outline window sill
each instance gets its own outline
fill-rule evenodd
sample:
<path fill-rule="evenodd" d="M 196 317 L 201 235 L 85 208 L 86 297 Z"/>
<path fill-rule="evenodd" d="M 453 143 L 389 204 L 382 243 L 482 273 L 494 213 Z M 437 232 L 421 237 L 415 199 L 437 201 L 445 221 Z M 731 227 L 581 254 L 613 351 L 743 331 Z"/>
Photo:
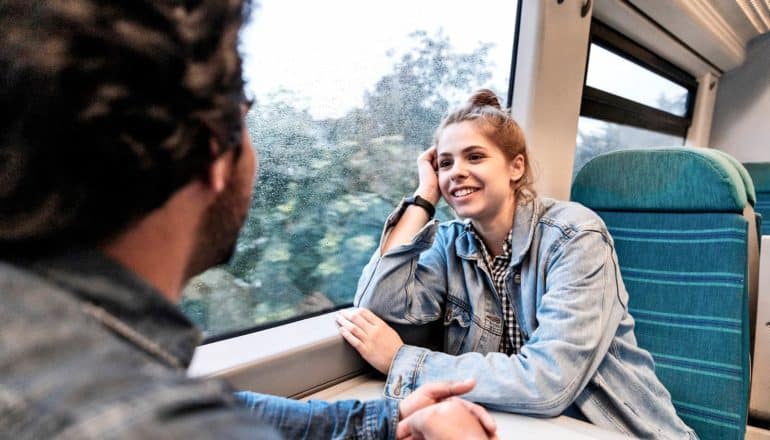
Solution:
<path fill-rule="evenodd" d="M 360 374 L 370 369 L 356 352 L 339 335 L 334 319 L 337 311 L 253 333 L 200 346 L 196 350 L 188 372 L 189 377 L 212 377 L 228 379 L 236 388 L 284 396 L 297 397 L 309 394 Z"/>

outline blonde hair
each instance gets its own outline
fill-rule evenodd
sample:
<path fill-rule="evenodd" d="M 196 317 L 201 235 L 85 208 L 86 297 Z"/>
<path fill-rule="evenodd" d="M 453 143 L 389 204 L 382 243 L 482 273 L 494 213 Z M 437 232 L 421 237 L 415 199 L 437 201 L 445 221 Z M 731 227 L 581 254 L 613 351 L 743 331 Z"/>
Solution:
<path fill-rule="evenodd" d="M 524 134 L 520 127 L 507 111 L 503 110 L 495 93 L 488 89 L 480 89 L 473 93 L 466 103 L 453 111 L 446 116 L 435 131 L 432 144 L 437 145 L 439 137 L 445 128 L 452 124 L 468 121 L 473 121 L 488 139 L 498 146 L 507 159 L 512 162 L 518 154 L 523 156 L 525 169 L 521 178 L 511 184 L 517 199 L 529 199 L 535 197 L 536 193 L 533 187 L 534 179 Z"/>

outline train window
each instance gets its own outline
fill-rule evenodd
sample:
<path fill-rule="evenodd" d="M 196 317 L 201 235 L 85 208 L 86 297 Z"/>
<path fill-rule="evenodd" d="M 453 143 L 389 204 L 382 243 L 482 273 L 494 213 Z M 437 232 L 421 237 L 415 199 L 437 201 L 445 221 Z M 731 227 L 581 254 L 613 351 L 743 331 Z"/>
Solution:
<path fill-rule="evenodd" d="M 662 146 L 683 145 L 690 125 L 697 84 L 695 78 L 669 62 L 661 58 L 598 21 L 594 20 L 591 26 L 591 40 L 579 122 L 573 176 L 594 156 L 619 149 Z"/>
<path fill-rule="evenodd" d="M 688 91 L 687 89 L 655 73 L 596 44 L 591 44 L 590 55 L 586 80 L 586 85 L 680 116 L 686 115 Z"/>
<path fill-rule="evenodd" d="M 487 87 L 506 97 L 511 70 L 517 2 L 493 0 L 481 8 L 468 8 L 465 2 L 435 0 L 416 2 L 401 0 L 374 3 L 334 0 L 324 2 L 263 0 L 251 23 L 243 32 L 241 46 L 245 58 L 244 76 L 256 102 L 247 116 L 248 129 L 260 159 L 260 173 L 249 214 L 230 263 L 208 271 L 191 280 L 184 292 L 181 308 L 204 331 L 210 342 L 351 304 L 360 272 L 376 247 L 384 219 L 397 202 L 416 188 L 415 157 L 429 145 L 433 130 L 444 113 L 478 87 Z"/>

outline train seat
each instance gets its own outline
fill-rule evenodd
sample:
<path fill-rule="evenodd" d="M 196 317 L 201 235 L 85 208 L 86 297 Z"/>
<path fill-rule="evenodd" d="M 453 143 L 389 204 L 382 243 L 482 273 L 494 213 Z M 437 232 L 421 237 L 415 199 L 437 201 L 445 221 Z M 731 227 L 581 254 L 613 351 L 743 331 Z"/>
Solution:
<path fill-rule="evenodd" d="M 743 163 L 751 177 L 755 186 L 757 199 L 755 210 L 761 215 L 764 220 L 761 227 L 761 231 L 762 235 L 770 235 L 770 162 L 762 163 Z"/>
<path fill-rule="evenodd" d="M 614 240 L 625 285 L 629 293 L 629 309 L 636 322 L 636 334 L 639 345 L 651 352 L 656 363 L 656 373 L 670 392 L 678 415 L 704 439 L 744 439 L 746 427 L 750 380 L 749 269 L 749 241 L 754 218 L 744 216 L 749 203 L 750 193 L 738 168 L 722 153 L 705 149 L 662 148 L 618 151 L 595 157 L 580 171 L 573 182 L 571 198 L 596 211 L 604 220 Z"/>
<path fill-rule="evenodd" d="M 770 322 L 770 273 L 767 269 L 770 265 L 765 264 L 765 270 L 761 275 L 762 288 L 759 294 L 757 316 L 757 325 L 754 335 L 755 344 L 753 352 L 754 356 L 753 376 L 750 405 L 750 411 L 753 421 L 766 426 L 770 426 L 770 328 L 766 323 Z M 770 163 L 743 163 L 751 176 L 757 191 L 757 202 L 755 206 L 756 210 L 763 218 L 761 229 L 762 235 L 770 235 Z M 763 255 L 763 260 L 768 260 L 768 255 Z"/>

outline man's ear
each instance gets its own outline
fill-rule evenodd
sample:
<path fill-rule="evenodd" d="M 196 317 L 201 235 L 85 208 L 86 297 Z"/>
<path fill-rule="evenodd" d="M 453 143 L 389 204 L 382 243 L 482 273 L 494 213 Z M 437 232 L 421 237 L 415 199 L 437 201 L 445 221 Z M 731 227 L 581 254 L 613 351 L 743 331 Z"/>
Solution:
<path fill-rule="evenodd" d="M 224 154 L 220 154 L 216 159 L 209 164 L 207 171 L 207 184 L 209 188 L 217 194 L 221 193 L 225 188 L 232 172 L 233 163 L 232 158 L 233 151 L 228 149 Z M 212 153 L 218 150 L 216 143 L 216 141 L 212 140 Z"/>
<path fill-rule="evenodd" d="M 522 154 L 518 154 L 509 164 L 510 175 L 512 182 L 516 182 L 521 179 L 525 172 L 525 163 L 524 158 Z"/>

